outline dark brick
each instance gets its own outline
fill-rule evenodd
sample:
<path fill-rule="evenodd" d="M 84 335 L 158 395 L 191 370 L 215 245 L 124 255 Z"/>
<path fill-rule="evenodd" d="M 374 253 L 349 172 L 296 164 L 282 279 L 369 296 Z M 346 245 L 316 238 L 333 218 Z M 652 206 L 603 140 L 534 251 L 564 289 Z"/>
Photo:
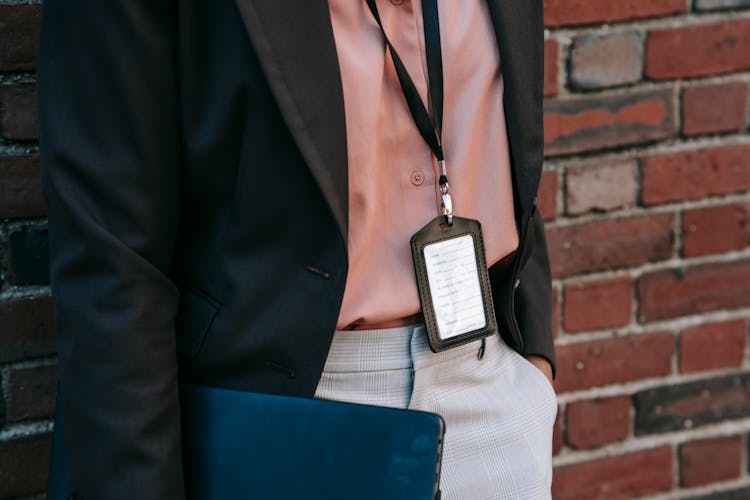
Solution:
<path fill-rule="evenodd" d="M 46 434 L 26 437 L 0 442 L 0 498 L 5 498 L 38 493 L 45 490 L 48 476 L 48 466 L 51 447 L 51 434 Z"/>
<path fill-rule="evenodd" d="M 16 299 L 0 302 L 0 357 L 0 362 L 2 363 L 55 354 L 56 348 L 53 307 L 51 297 L 44 296 L 43 297 Z"/>
<path fill-rule="evenodd" d="M 0 136 L 12 140 L 35 140 L 38 134 L 37 115 L 37 107 L 35 86 L 30 84 L 19 84 L 10 86 L 0 86 Z"/>
<path fill-rule="evenodd" d="M 7 405 L 5 395 L 2 387 L 0 384 L 0 429 L 4 425 L 6 421 Z"/>
<path fill-rule="evenodd" d="M 46 223 L 23 230 L 12 232 L 9 237 L 10 263 L 10 281 L 15 284 L 42 284 L 49 283 L 49 243 Z"/>
<path fill-rule="evenodd" d="M 37 46 L 40 5 L 36 4 L 26 5 L 0 5 L 0 47 L 2 47 L 2 55 L 0 59 L 0 71 L 27 71 L 34 70 Z"/>
<path fill-rule="evenodd" d="M 627 218 L 599 220 L 551 229 L 547 232 L 547 237 L 551 259 L 552 272 L 555 277 L 565 277 L 588 271 L 611 269 L 667 259 L 672 256 L 674 240 L 672 227 L 674 220 L 672 214 L 652 214 Z"/>
<path fill-rule="evenodd" d="M 707 10 L 719 10 L 724 9 L 745 8 L 750 7 L 750 0 L 695 0 L 695 9 L 700 11 Z M 750 499 L 750 494 L 746 497 Z"/>
<path fill-rule="evenodd" d="M 687 500 L 747 500 L 750 496 L 750 487 L 746 488 L 741 488 L 737 490 L 721 491 L 713 491 L 706 495 L 702 495 L 694 497 L 687 497 Z"/>
<path fill-rule="evenodd" d="M 715 491 L 705 495 L 690 497 L 686 500 L 747 500 L 750 496 L 750 486 L 745 488 L 737 489 L 726 491 Z"/>
<path fill-rule="evenodd" d="M 636 91 L 618 95 L 603 95 L 589 96 L 570 99 L 552 99 L 545 102 L 544 132 L 545 140 L 545 154 L 549 156 L 575 153 L 651 142 L 672 136 L 676 130 L 675 116 L 671 88 L 658 90 Z"/>
<path fill-rule="evenodd" d="M 726 420 L 750 416 L 750 373 L 741 374 L 660 387 L 639 392 L 634 397 L 636 413 L 635 422 L 635 435 L 642 435 L 680 430 L 685 428 L 698 427 Z"/>
<path fill-rule="evenodd" d="M 57 377 L 57 365 L 45 365 L 31 368 L 11 369 L 8 376 L 8 421 L 17 421 L 50 417 L 54 414 Z"/>
<path fill-rule="evenodd" d="M 747 500 L 750 496 L 750 488 L 741 488 L 737 490 L 721 491 L 713 491 L 706 495 L 702 495 L 695 497 L 687 497 L 686 500 Z"/>
<path fill-rule="evenodd" d="M 746 260 L 703 264 L 684 269 L 660 270 L 644 274 L 637 282 L 637 295 L 639 299 L 639 319 L 645 322 L 722 309 L 735 308 L 750 305 L 750 260 Z"/>
<path fill-rule="evenodd" d="M 41 190 L 39 160 L 38 156 L 20 156 L 16 157 L 0 157 L 0 218 L 16 218 L 37 217 L 45 215 L 45 206 Z"/>

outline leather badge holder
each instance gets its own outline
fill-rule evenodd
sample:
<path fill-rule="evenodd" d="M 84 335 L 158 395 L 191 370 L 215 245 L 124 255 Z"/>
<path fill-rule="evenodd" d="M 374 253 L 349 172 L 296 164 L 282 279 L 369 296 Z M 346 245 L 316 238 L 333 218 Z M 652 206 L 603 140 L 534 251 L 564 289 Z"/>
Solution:
<path fill-rule="evenodd" d="M 438 352 L 494 334 L 497 330 L 481 227 L 478 221 L 454 216 L 452 225 L 447 225 L 443 216 L 436 218 L 411 237 L 411 246 L 418 289 L 431 352 Z"/>

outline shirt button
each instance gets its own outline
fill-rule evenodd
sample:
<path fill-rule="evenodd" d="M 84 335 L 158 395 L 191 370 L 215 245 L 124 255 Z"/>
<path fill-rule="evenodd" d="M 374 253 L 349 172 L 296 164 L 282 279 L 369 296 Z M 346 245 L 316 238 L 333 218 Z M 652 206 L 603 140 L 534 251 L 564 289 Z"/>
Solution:
<path fill-rule="evenodd" d="M 424 178 L 425 180 L 424 174 L 420 171 L 414 171 L 411 175 L 411 181 L 413 185 L 418 186 L 422 185 L 424 182 Z"/>

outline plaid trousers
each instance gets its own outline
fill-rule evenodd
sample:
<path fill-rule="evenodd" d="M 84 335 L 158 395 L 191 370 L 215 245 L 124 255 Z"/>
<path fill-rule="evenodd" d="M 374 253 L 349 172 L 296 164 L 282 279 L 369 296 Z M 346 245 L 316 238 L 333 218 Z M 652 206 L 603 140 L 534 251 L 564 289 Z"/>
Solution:
<path fill-rule="evenodd" d="M 498 334 L 487 338 L 484 356 L 478 357 L 479 341 L 438 353 L 430 352 L 424 325 L 414 325 L 391 329 L 336 332 L 323 373 L 315 394 L 317 398 L 428 411 L 442 415 L 446 422 L 441 484 L 444 499 L 455 500 L 512 499 L 549 499 L 552 476 L 551 455 L 552 431 L 557 409 L 556 395 L 548 380 L 536 367 L 506 345 Z"/>

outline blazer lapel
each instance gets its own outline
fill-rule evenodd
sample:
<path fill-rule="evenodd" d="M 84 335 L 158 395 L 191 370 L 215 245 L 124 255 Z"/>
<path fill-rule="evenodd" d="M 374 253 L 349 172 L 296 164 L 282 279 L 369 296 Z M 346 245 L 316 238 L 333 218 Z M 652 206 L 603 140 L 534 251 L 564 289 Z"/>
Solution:
<path fill-rule="evenodd" d="M 333 32 L 326 0 L 236 0 L 242 18 L 284 117 L 297 143 L 330 207 L 345 241 L 347 236 L 348 198 L 347 155 L 343 94 Z"/>
<path fill-rule="evenodd" d="M 336 48 L 326 0 L 236 0 L 239 10 L 285 119 L 330 207 L 344 238 L 347 234 L 348 208 L 348 183 L 346 137 L 343 98 Z M 505 92 L 504 106 L 513 166 L 513 177 L 521 213 L 528 214 L 536 196 L 543 160 L 542 105 L 543 53 L 543 17 L 541 0 L 487 0 L 499 47 Z"/>
<path fill-rule="evenodd" d="M 541 174 L 543 158 L 543 117 L 542 113 L 543 71 L 543 23 L 542 0 L 488 0 L 489 9 L 499 46 L 501 65 L 504 81 L 504 105 L 516 190 L 522 214 L 528 214 L 534 202 Z"/>

